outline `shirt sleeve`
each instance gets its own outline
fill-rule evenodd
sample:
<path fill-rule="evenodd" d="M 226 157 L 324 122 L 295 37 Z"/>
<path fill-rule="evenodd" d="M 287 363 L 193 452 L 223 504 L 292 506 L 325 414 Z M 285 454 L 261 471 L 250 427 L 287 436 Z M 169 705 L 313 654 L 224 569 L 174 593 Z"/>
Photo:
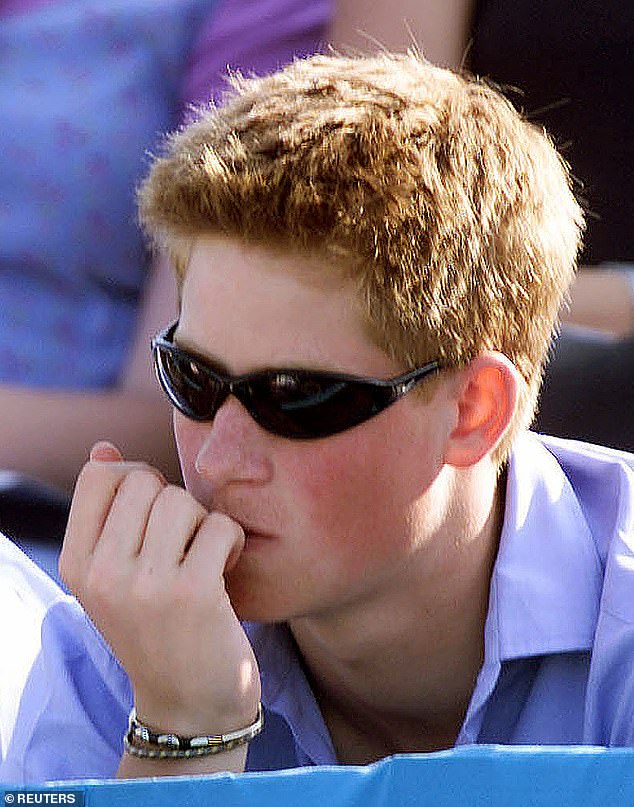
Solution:
<path fill-rule="evenodd" d="M 304 56 L 323 49 L 328 25 L 330 21 L 333 0 L 219 0 L 203 27 L 193 47 L 188 71 L 183 84 L 181 95 L 183 106 L 189 103 L 201 103 L 212 99 L 218 103 L 228 88 L 225 78 L 228 69 L 261 75 L 271 72 L 298 57 Z"/>
<path fill-rule="evenodd" d="M 77 602 L 70 596 L 54 603 L 47 611 L 42 622 L 41 649 L 34 661 L 26 680 L 11 739 L 4 759 L 0 766 L 0 781 L 15 784 L 35 784 L 53 780 L 114 777 L 122 754 L 122 739 L 132 701 L 132 691 L 127 676 Z"/>

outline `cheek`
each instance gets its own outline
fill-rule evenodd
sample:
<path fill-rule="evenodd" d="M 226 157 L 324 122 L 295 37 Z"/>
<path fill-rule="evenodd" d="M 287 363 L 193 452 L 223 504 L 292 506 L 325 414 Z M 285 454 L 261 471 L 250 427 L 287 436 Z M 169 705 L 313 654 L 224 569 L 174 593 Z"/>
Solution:
<path fill-rule="evenodd" d="M 421 496 L 430 485 L 437 471 L 433 463 L 425 464 L 407 442 L 386 440 L 386 434 L 361 428 L 309 446 L 304 460 L 293 469 L 295 501 L 306 520 L 303 528 L 313 536 L 313 544 L 323 550 L 323 558 L 336 556 L 352 576 L 367 567 L 373 557 L 377 560 L 390 554 L 397 546 L 402 548 L 416 538 L 411 534 L 412 512 Z"/>

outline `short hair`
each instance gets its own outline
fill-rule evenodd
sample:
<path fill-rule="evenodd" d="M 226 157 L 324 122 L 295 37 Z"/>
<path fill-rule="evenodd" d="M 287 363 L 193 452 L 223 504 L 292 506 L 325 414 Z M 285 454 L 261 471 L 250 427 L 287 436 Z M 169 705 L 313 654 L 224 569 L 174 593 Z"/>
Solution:
<path fill-rule="evenodd" d="M 193 238 L 205 234 L 222 234 L 262 246 L 322 256 L 324 272 L 342 272 L 355 279 L 363 302 L 368 331 L 376 343 L 407 369 L 436 358 L 447 368 L 461 368 L 486 348 L 501 351 L 514 363 L 524 381 L 517 412 L 503 442 L 505 452 L 517 430 L 532 422 L 544 366 L 561 306 L 573 277 L 584 219 L 572 191 L 569 170 L 545 132 L 521 117 L 509 101 L 485 82 L 433 66 L 411 52 L 363 57 L 320 55 L 296 61 L 268 77 L 232 77 L 232 91 L 221 107 L 200 108 L 193 122 L 169 137 L 139 191 L 140 220 L 153 239 L 172 254 L 182 279 Z"/>

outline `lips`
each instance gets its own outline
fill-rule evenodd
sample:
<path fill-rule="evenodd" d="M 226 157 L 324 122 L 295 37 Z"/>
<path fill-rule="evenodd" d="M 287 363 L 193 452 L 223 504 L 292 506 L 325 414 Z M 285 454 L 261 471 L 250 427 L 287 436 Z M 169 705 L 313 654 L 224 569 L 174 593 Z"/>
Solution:
<path fill-rule="evenodd" d="M 228 559 L 224 574 L 230 573 L 239 562 L 242 557 L 267 546 L 274 540 L 274 536 L 263 532 L 245 528 L 239 520 L 232 517 L 231 518 L 243 527 L 245 538 L 244 545 L 238 550 L 234 547 Z"/>
<path fill-rule="evenodd" d="M 211 512 L 219 512 L 238 524 L 242 529 L 245 535 L 245 542 L 258 541 L 270 541 L 276 539 L 276 535 L 263 528 L 254 520 L 248 518 L 242 517 L 237 510 L 235 511 L 228 507 L 226 508 L 221 505 L 206 503 L 199 498 L 199 501 Z"/>
<path fill-rule="evenodd" d="M 263 529 L 249 521 L 224 510 L 221 510 L 222 513 L 240 525 L 244 532 L 245 536 L 245 543 L 249 543 L 263 541 L 271 541 L 276 539 L 276 535 Z"/>

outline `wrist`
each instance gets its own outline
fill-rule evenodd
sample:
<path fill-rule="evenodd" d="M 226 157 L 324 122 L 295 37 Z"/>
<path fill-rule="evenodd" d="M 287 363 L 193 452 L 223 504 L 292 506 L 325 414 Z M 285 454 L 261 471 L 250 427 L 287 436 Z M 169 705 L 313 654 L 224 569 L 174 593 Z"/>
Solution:
<path fill-rule="evenodd" d="M 248 745 L 244 745 L 221 754 L 182 759 L 141 758 L 124 753 L 121 759 L 117 773 L 117 778 L 126 779 L 145 777 L 196 776 L 224 772 L 243 773 L 246 767 Z"/>
<path fill-rule="evenodd" d="M 234 704 L 226 704 L 221 707 L 206 707 L 200 701 L 194 705 L 170 704 L 135 697 L 134 712 L 137 720 L 157 734 L 173 733 L 187 737 L 206 735 L 224 734 L 252 723 L 258 716 L 259 698 L 249 698 Z"/>

